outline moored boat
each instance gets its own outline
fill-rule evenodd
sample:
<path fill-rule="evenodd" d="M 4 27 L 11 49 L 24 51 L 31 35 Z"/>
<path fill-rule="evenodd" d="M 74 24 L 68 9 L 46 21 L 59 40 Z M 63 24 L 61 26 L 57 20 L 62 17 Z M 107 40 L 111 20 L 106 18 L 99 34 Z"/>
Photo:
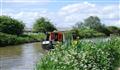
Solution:
<path fill-rule="evenodd" d="M 46 38 L 43 42 L 42 40 L 42 48 L 47 50 L 54 49 L 54 44 L 55 46 L 57 42 L 63 42 L 63 40 L 64 36 L 62 32 L 49 32 L 47 33 L 46 34 Z"/>

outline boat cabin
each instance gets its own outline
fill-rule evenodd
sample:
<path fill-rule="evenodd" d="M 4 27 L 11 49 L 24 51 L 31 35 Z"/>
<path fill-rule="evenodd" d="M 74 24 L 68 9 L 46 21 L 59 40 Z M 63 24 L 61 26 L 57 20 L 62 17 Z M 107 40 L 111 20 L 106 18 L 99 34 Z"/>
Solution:
<path fill-rule="evenodd" d="M 61 32 L 49 32 L 47 33 L 46 34 L 46 38 L 42 43 L 42 47 L 45 49 L 50 50 L 48 49 L 53 49 L 55 47 L 52 45 L 55 45 L 57 41 L 58 42 L 63 42 L 63 33 Z"/>

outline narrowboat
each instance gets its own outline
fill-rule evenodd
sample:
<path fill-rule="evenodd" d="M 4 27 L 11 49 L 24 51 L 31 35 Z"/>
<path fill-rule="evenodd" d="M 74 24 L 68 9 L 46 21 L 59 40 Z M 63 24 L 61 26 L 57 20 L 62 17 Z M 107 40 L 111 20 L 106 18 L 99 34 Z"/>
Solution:
<path fill-rule="evenodd" d="M 54 49 L 54 44 L 55 46 L 57 42 L 63 42 L 64 38 L 64 36 L 62 32 L 47 32 L 46 34 L 46 38 L 43 42 L 42 40 L 42 48 L 47 50 Z"/>

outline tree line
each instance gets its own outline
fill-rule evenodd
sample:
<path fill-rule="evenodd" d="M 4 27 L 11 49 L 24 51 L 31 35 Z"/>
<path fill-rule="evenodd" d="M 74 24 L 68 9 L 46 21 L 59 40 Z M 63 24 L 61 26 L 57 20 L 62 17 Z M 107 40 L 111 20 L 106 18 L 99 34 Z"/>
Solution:
<path fill-rule="evenodd" d="M 77 22 L 73 27 L 72 31 L 78 35 L 80 34 L 77 34 L 83 31 L 83 32 L 85 31 L 89 33 L 90 32 L 94 32 L 96 31 L 100 33 L 104 33 L 107 37 L 108 36 L 111 34 L 120 34 L 120 28 L 119 28 L 115 26 L 105 26 L 102 22 L 101 24 L 101 19 L 100 21 L 99 17 L 95 16 L 91 16 L 89 17 L 85 19 L 84 18 L 84 22 Z M 0 16 L 0 32 L 6 33 L 8 34 L 12 34 L 19 35 L 23 33 L 24 31 L 25 26 L 24 22 L 18 20 L 10 17 L 8 16 Z M 50 32 L 58 29 L 52 24 L 52 23 L 49 19 L 42 17 L 41 17 L 37 19 L 36 20 L 33 26 L 33 32 L 41 32 L 45 33 L 46 32 Z"/>
<path fill-rule="evenodd" d="M 95 16 L 91 16 L 89 17 L 83 20 L 85 21 L 81 22 L 77 22 L 75 25 L 75 27 L 74 25 L 72 30 L 74 34 L 75 33 L 78 37 L 83 38 L 95 37 L 102 36 L 110 36 L 112 34 L 116 35 L 120 35 L 120 28 L 119 28 L 115 26 L 107 26 L 100 22 L 102 21 L 98 18 L 100 17 Z"/>
<path fill-rule="evenodd" d="M 23 34 L 25 26 L 25 22 L 24 24 L 23 22 L 16 19 L 12 18 L 8 16 L 0 16 L 0 32 L 14 35 L 19 35 Z M 51 21 L 43 17 L 40 18 L 38 18 L 35 22 L 33 26 L 33 32 L 50 32 L 56 30 L 58 29 L 51 23 L 53 22 L 49 22 Z"/>

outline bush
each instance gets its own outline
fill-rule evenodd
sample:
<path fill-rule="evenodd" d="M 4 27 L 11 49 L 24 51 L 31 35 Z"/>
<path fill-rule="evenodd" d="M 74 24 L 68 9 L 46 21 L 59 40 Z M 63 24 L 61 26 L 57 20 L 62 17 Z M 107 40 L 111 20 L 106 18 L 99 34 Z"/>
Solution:
<path fill-rule="evenodd" d="M 73 30 L 73 33 L 74 31 L 77 35 L 78 36 L 81 38 L 87 38 L 98 37 L 105 36 L 105 34 L 103 33 L 101 33 L 92 29 L 76 29 L 78 30 Z"/>
<path fill-rule="evenodd" d="M 108 26 L 107 28 L 110 32 L 110 34 L 120 35 L 120 28 L 113 26 Z"/>
<path fill-rule="evenodd" d="M 19 44 L 33 42 L 35 42 L 43 40 L 43 38 L 46 36 L 43 34 L 29 35 L 26 34 L 17 36 L 18 35 L 13 35 L 2 33 L 0 31 L 0 46 L 14 45 Z"/>
<path fill-rule="evenodd" d="M 83 41 L 79 42 L 76 44 L 72 44 L 71 46 L 65 45 L 58 45 L 57 48 L 48 53 L 45 57 L 43 57 L 37 65 L 36 68 L 36 70 L 114 70 L 114 66 L 115 68 L 118 62 L 119 62 L 120 54 L 120 38 L 115 38 L 113 39 L 112 39 L 106 42 L 96 43 L 95 43 L 91 41 L 92 42 L 87 42 Z"/>
<path fill-rule="evenodd" d="M 34 39 L 40 41 L 44 40 L 46 37 L 47 36 L 43 33 L 31 33 L 27 35 Z"/>
<path fill-rule="evenodd" d="M 2 46 L 13 45 L 20 44 L 26 42 L 26 38 L 19 37 L 15 35 L 11 35 L 3 33 L 0 33 L 0 46 Z"/>
<path fill-rule="evenodd" d="M 24 28 L 24 24 L 21 22 L 17 20 L 7 16 L 0 16 L 0 32 L 6 33 L 9 34 L 19 35 L 23 33 Z"/>

